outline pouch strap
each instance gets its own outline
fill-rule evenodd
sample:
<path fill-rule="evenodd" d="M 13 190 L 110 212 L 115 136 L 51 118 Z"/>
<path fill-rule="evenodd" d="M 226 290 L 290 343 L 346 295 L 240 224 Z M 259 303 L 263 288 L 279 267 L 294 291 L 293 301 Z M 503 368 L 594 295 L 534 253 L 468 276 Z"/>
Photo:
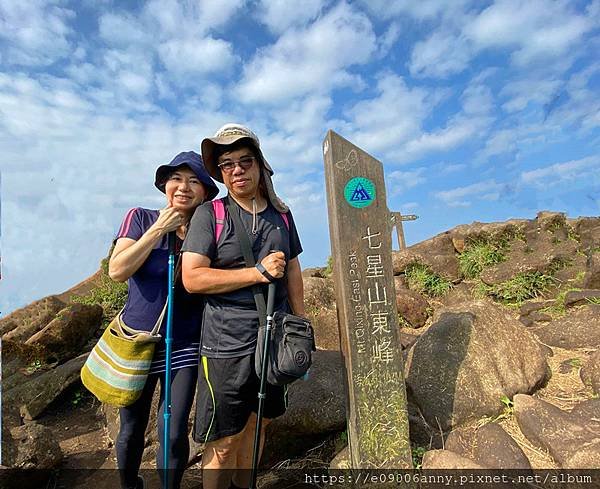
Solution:
<path fill-rule="evenodd" d="M 227 196 L 224 200 L 226 207 L 232 206 L 234 212 L 229 212 L 234 224 L 234 231 L 239 241 L 242 252 L 244 256 L 245 262 L 247 268 L 252 268 L 256 266 L 256 260 L 253 254 L 247 231 L 243 224 L 239 215 L 239 207 L 235 200 Z M 266 319 L 267 315 L 266 310 L 266 304 L 263 292 L 262 291 L 260 285 L 256 284 L 252 286 L 252 289 L 260 321 L 259 326 L 266 324 Z"/>

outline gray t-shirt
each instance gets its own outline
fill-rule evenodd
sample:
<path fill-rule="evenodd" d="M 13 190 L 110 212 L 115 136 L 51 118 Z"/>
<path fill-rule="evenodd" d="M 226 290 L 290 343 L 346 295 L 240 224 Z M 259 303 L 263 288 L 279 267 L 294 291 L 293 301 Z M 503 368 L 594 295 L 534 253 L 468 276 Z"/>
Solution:
<path fill-rule="evenodd" d="M 250 241 L 255 259 L 257 264 L 272 250 L 283 251 L 288 262 L 303 252 L 291 212 L 287 214 L 289 225 L 288 229 L 281 215 L 269 204 L 265 210 L 257 214 L 257 234 L 251 234 L 253 215 L 236 205 L 227 207 L 224 226 L 218 243 L 215 242 L 215 218 L 212 202 L 207 202 L 197 208 L 191 221 L 182 250 L 201 254 L 211 259 L 211 267 L 222 269 L 238 269 L 246 266 L 239 240 L 236 236 L 230 212 L 238 212 Z M 249 354 L 255 351 L 259 319 L 251 286 L 227 293 L 207 294 L 203 320 L 201 355 L 213 358 L 232 358 Z M 277 282 L 275 309 L 289 311 L 287 288 L 287 266 L 285 276 Z M 263 289 L 266 297 L 267 284 Z"/>

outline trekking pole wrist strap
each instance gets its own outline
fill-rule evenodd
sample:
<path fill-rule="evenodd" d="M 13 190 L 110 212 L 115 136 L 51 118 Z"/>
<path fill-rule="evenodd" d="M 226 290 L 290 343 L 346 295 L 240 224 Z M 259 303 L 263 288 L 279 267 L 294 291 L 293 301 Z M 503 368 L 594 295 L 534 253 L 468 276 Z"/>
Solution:
<path fill-rule="evenodd" d="M 272 276 L 261 263 L 256 263 L 255 268 L 266 278 L 271 282 L 275 281 L 275 277 Z"/>

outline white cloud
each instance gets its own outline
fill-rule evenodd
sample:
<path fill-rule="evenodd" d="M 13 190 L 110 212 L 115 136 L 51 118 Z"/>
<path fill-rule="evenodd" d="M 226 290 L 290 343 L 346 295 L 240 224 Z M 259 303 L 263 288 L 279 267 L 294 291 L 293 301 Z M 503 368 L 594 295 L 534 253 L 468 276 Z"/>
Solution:
<path fill-rule="evenodd" d="M 598 20 L 594 16 L 595 9 L 589 8 L 585 14 L 577 13 L 572 4 L 563 0 L 497 0 L 488 7 L 478 13 L 464 9 L 451 16 L 447 16 L 442 19 L 441 24 L 428 38 L 415 44 L 409 65 L 410 72 L 415 76 L 428 76 L 444 78 L 465 70 L 473 58 L 486 49 L 504 50 L 510 53 L 515 66 L 521 68 L 535 61 L 544 70 L 552 66 L 559 71 L 565 71 L 576 57 L 583 54 L 583 50 L 573 49 L 579 46 L 585 35 L 598 25 Z"/>
<path fill-rule="evenodd" d="M 377 85 L 377 97 L 357 102 L 352 108 L 347 111 L 347 115 L 352 122 L 353 130 L 352 139 L 363 148 L 369 152 L 384 152 L 393 148 L 399 153 L 401 145 L 412 138 L 417 137 L 420 132 L 422 122 L 429 114 L 436 102 L 435 97 L 424 89 L 418 88 L 409 88 L 401 77 L 390 73 L 379 74 Z"/>
<path fill-rule="evenodd" d="M 443 175 L 447 175 L 460 172 L 467 169 L 468 165 L 463 163 L 459 163 L 453 164 L 444 162 L 436 165 L 436 171 Z"/>
<path fill-rule="evenodd" d="M 375 36 L 368 18 L 345 3 L 341 3 L 305 29 L 297 29 L 286 32 L 273 45 L 261 50 L 251 62 L 244 67 L 243 77 L 237 88 L 237 93 L 240 100 L 246 103 L 277 103 L 314 92 L 327 93 L 334 86 L 346 85 L 354 80 L 346 70 L 352 66 L 367 62 L 376 49 Z"/>
<path fill-rule="evenodd" d="M 529 171 L 522 172 L 520 178 L 522 183 L 539 187 L 544 187 L 561 185 L 567 185 L 571 182 L 576 181 L 600 181 L 600 157 L 596 155 L 576 160 L 572 160 L 567 162 L 559 163 Z"/>
<path fill-rule="evenodd" d="M 450 2 L 446 0 L 423 0 L 419 1 L 409 0 L 395 0 L 391 2 L 388 0 L 360 0 L 373 15 L 383 19 L 389 19 L 406 15 L 420 21 L 429 20 L 439 17 L 445 16 L 452 17 L 459 15 L 473 0 L 454 0 Z"/>
<path fill-rule="evenodd" d="M 178 76 L 193 75 L 197 74 L 201 75 L 219 71 L 229 71 L 233 69 L 238 60 L 234 54 L 230 43 L 222 40 L 206 37 L 201 39 L 192 38 L 188 39 L 173 39 L 161 44 L 158 48 L 160 59 L 168 71 Z M 195 83 L 191 79 L 189 83 Z"/>
<path fill-rule="evenodd" d="M 208 28 L 211 29 L 215 29 L 225 25 L 247 4 L 247 0 L 199 0 L 199 15 L 194 21 L 200 22 Z"/>
<path fill-rule="evenodd" d="M 139 20 L 127 14 L 117 14 L 110 12 L 100 16 L 99 21 L 99 34 L 103 41 L 112 46 L 117 46 L 126 47 L 132 44 L 145 44 L 152 41 L 152 33 L 145 28 Z"/>
<path fill-rule="evenodd" d="M 468 65 L 473 55 L 471 44 L 465 39 L 459 35 L 452 33 L 439 31 L 434 33 L 424 41 L 417 42 L 413 49 L 409 66 L 410 72 L 413 76 L 428 76 L 444 78 L 455 73 L 463 71 Z"/>
<path fill-rule="evenodd" d="M 413 170 L 405 171 L 395 170 L 387 175 L 388 182 L 386 186 L 390 196 L 394 197 L 395 196 L 400 195 L 407 190 L 413 188 L 426 182 L 427 180 L 425 176 L 426 168 L 417 168 Z"/>
<path fill-rule="evenodd" d="M 453 207 L 467 207 L 471 205 L 471 200 L 484 200 L 493 201 L 498 200 L 503 189 L 504 185 L 498 183 L 493 180 L 488 180 L 461 187 L 454 188 L 454 189 L 437 192 L 435 195 L 436 198 L 442 201 L 447 205 Z"/>
<path fill-rule="evenodd" d="M 164 197 L 152 186 L 155 168 L 183 150 L 198 149 L 200 135 L 212 133 L 218 124 L 215 119 L 225 117 L 217 111 L 199 111 L 185 118 L 174 120 L 155 107 L 146 117 L 136 119 L 127 112 L 129 108 L 113 104 L 110 96 L 103 104 L 93 97 L 93 93 L 80 92 L 77 84 L 47 76 L 37 81 L 25 75 L 0 75 L 0 146 L 2 150 L 2 256 L 4 264 L 0 308 L 4 313 L 9 306 L 16 307 L 41 296 L 66 289 L 97 270 L 99 261 L 106 253 L 113 235 L 127 209 L 135 206 L 156 207 L 162 205 Z M 26 247 L 21 246 L 23 242 L 31 243 Z"/>
<path fill-rule="evenodd" d="M 573 12 L 568 2 L 562 1 L 534 0 L 498 0 L 486 9 L 465 28 L 465 34 L 480 48 L 510 46 L 518 48 L 513 57 L 515 62 L 522 66 L 536 58 L 559 55 L 566 52 L 572 44 L 578 41 L 593 25 L 590 19 Z"/>
<path fill-rule="evenodd" d="M 487 118 L 471 118 L 457 117 L 450 120 L 445 128 L 430 132 L 424 132 L 416 138 L 408 142 L 406 146 L 406 151 L 410 154 L 417 156 L 427 152 L 448 150 L 457 146 L 471 138 L 476 134 L 480 134 L 483 129 L 487 126 L 488 122 Z"/>
<path fill-rule="evenodd" d="M 308 23 L 316 18 L 329 4 L 329 0 L 306 0 L 302 2 L 290 2 L 286 0 L 261 0 L 258 5 L 258 9 L 256 13 L 256 19 L 268 27 L 270 31 L 276 34 L 280 34 L 291 28 L 305 27 Z"/>
<path fill-rule="evenodd" d="M 500 95 L 510 99 L 502 105 L 503 109 L 509 112 L 521 111 L 526 108 L 529 103 L 536 103 L 540 105 L 549 103 L 557 94 L 562 82 L 556 79 L 542 79 L 531 78 L 520 80 L 507 83 L 501 90 Z"/>
<path fill-rule="evenodd" d="M 74 49 L 69 39 L 73 34 L 73 29 L 69 24 L 75 17 L 75 12 L 60 5 L 64 2 L 48 0 L 33 0 L 25 2 L 17 2 L 9 0 L 0 0 L 0 38 L 4 39 L 5 44 L 0 50 L 3 64 L 8 65 L 35 66 L 45 66 L 65 57 Z"/>

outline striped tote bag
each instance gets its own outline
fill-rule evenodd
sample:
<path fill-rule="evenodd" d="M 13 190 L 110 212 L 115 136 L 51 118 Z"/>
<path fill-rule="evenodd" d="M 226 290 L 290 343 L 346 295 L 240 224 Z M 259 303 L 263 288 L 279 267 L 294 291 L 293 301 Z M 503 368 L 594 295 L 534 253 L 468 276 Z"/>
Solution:
<path fill-rule="evenodd" d="M 121 319 L 122 310 L 107 327 L 98 342 L 90 353 L 81 371 L 81 379 L 84 386 L 97 398 L 104 403 L 120 407 L 128 406 L 134 402 L 140 397 L 146 381 L 153 357 L 156 343 L 160 341 L 161 337 L 158 332 L 166 310 L 166 304 L 151 332 L 136 330 L 125 325 Z"/>

